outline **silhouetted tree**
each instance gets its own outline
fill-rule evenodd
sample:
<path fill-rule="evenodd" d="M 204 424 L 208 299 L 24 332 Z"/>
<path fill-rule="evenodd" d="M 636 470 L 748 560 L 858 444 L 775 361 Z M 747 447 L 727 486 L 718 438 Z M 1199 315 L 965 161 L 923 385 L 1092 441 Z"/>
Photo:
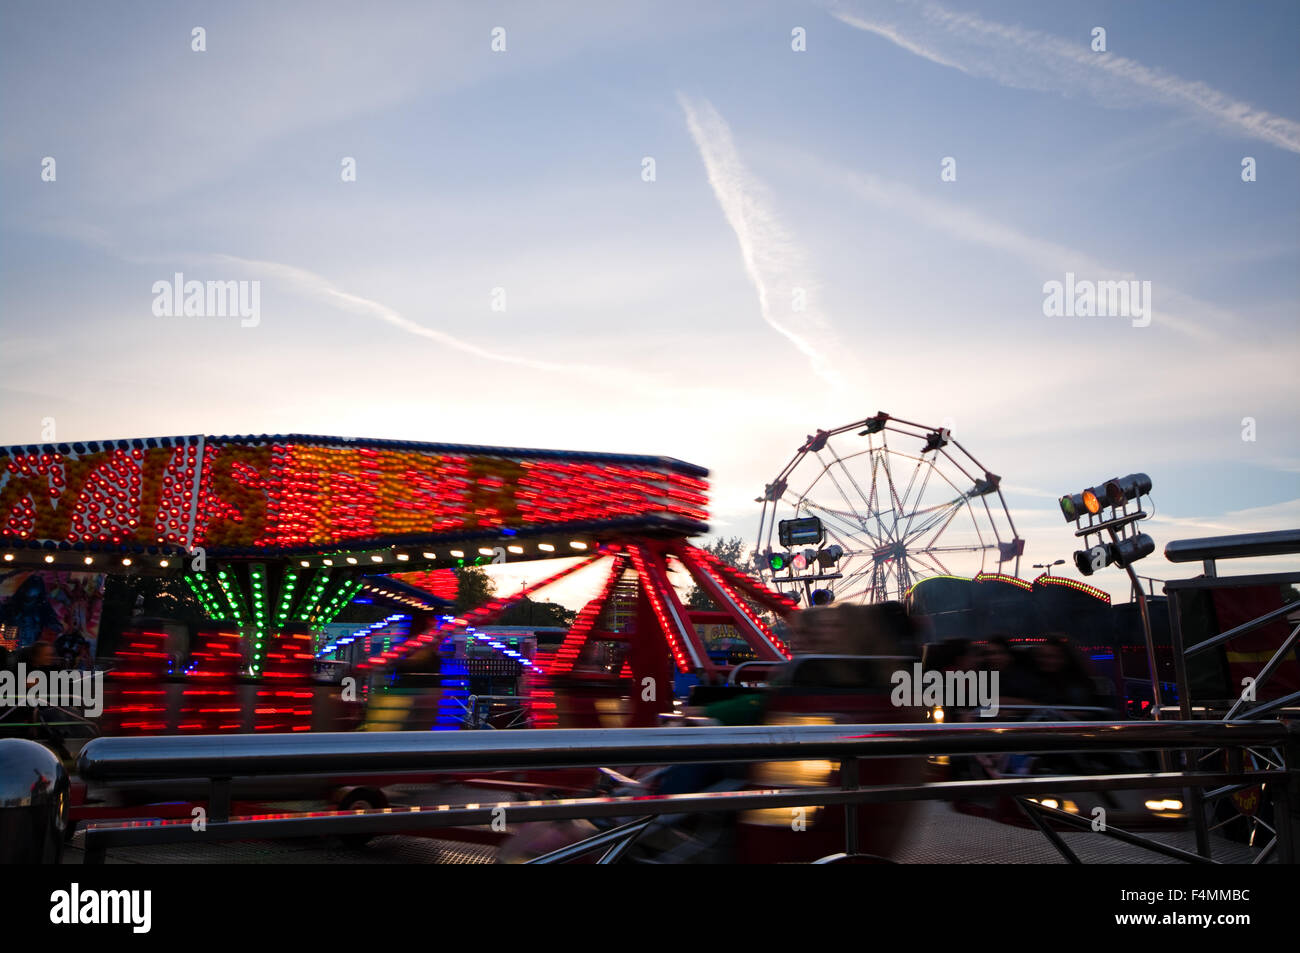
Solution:
<path fill-rule="evenodd" d="M 750 568 L 747 550 L 741 537 L 735 536 L 726 538 L 720 537 L 711 542 L 700 547 L 728 565 L 743 572 L 748 572 Z M 707 609 L 716 607 L 705 591 L 694 585 L 687 595 L 687 603 L 690 608 Z"/>

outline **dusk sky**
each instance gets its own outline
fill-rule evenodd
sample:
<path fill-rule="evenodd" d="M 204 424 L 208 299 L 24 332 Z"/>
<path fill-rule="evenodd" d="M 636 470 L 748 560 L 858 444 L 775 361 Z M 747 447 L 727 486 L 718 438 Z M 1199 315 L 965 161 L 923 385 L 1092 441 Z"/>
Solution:
<path fill-rule="evenodd" d="M 885 412 L 951 429 L 1002 480 L 1029 563 L 1067 558 L 1076 546 L 1055 498 L 1115 475 L 1144 470 L 1154 479 L 1156 553 L 1139 570 L 1162 579 L 1196 574 L 1160 555 L 1169 539 L 1300 526 L 1300 8 L 1297 4 L 854 2 L 446 4 L 438 3 L 7 3 L 0 14 L 0 444 L 39 443 L 52 418 L 57 441 L 179 434 L 305 433 L 664 454 L 711 469 L 714 534 L 757 536 L 759 495 L 808 434 Z M 1045 314 L 1045 283 L 1076 279 L 1150 282 L 1151 319 Z M 158 316 L 154 283 L 186 280 L 261 282 L 256 326 L 232 316 Z M 1124 574 L 1111 569 L 1091 580 L 1122 595 Z M 1269 559 L 1230 570 L 1296 565 Z"/>

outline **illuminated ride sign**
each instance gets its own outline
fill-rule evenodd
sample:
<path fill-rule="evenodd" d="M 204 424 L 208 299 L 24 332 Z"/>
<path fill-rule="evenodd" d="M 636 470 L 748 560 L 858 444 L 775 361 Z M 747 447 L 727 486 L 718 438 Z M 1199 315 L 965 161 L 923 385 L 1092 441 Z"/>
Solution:
<path fill-rule="evenodd" d="M 291 435 L 236 437 L 194 436 L 0 448 L 0 546 L 9 562 L 163 570 L 177 565 L 176 556 L 201 549 L 207 556 L 225 559 L 306 558 L 313 567 L 329 556 L 352 555 L 391 572 L 413 562 L 427 567 L 490 560 L 499 548 L 512 559 L 571 555 L 606 538 L 645 535 L 687 536 L 706 530 L 707 470 L 671 458 Z M 454 543 L 476 544 L 473 549 L 447 548 Z"/>
<path fill-rule="evenodd" d="M 672 667 L 720 682 L 727 674 L 711 660 L 697 624 L 730 624 L 760 660 L 781 661 L 788 650 L 755 610 L 787 614 L 796 604 L 685 541 L 707 531 L 707 470 L 665 457 L 296 436 L 197 436 L 0 448 L 0 551 L 6 564 L 183 574 L 210 619 L 241 635 L 248 672 L 271 677 L 263 662 L 306 650 L 296 644 L 331 622 L 368 585 L 381 593 L 396 587 L 387 577 L 469 565 L 557 557 L 582 557 L 552 576 L 431 628 L 369 661 L 376 665 L 397 664 L 411 652 L 494 621 L 518 601 L 591 564 L 609 561 L 607 590 L 581 614 L 547 673 L 568 676 L 605 633 L 600 621 L 630 582 L 635 582 L 636 634 L 616 636 L 635 643 L 627 669 L 635 679 L 669 677 Z M 681 603 L 669 576 L 676 566 L 707 594 L 716 608 L 701 611 Z M 648 725 L 657 710 L 640 715 Z"/>

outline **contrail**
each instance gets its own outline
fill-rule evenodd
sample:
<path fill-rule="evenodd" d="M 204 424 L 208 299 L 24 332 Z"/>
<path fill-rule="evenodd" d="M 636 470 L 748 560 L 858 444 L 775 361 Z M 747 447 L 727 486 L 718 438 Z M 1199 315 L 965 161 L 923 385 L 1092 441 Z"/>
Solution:
<path fill-rule="evenodd" d="M 545 371 L 573 373 L 578 372 L 626 378 L 626 371 L 587 365 L 564 364 L 533 359 L 486 349 L 439 330 L 412 321 L 394 309 L 379 302 L 339 289 L 323 276 L 310 271 L 281 263 L 246 259 L 228 255 L 212 255 L 213 259 L 232 263 L 271 276 L 295 287 L 303 292 L 325 300 L 346 311 L 379 319 L 408 333 L 429 339 L 450 348 L 487 360 Z"/>
<path fill-rule="evenodd" d="M 834 183 L 856 198 L 898 213 L 910 220 L 964 241 L 989 247 L 1021 259 L 1048 274 L 1071 269 L 1104 280 L 1128 280 L 1135 277 L 1131 271 L 1115 268 L 1086 253 L 1022 231 L 1011 225 L 987 217 L 975 209 L 919 192 L 899 182 L 886 181 L 874 175 L 848 170 L 824 159 L 796 152 L 805 167 L 815 172 L 820 181 Z M 1160 289 L 1162 302 L 1157 319 L 1159 325 L 1204 341 L 1215 341 L 1219 335 L 1209 327 L 1178 314 L 1191 312 L 1222 324 L 1232 318 L 1213 306 L 1163 284 Z"/>
<path fill-rule="evenodd" d="M 807 292 L 809 277 L 803 255 L 773 213 L 765 186 L 744 166 L 736 150 L 729 126 L 708 101 L 694 103 L 679 93 L 689 131 L 701 155 L 711 187 L 738 241 L 746 271 L 755 288 L 763 320 L 807 357 L 815 374 L 838 390 L 844 382 L 824 353 L 808 338 L 813 335 L 829 350 L 835 350 L 831 330 L 815 309 L 797 311 L 793 302 L 800 288 Z"/>
<path fill-rule="evenodd" d="M 1093 52 L 1086 38 L 1077 43 L 1042 32 L 985 20 L 976 15 L 951 10 L 933 2 L 919 6 L 920 22 L 901 24 L 870 17 L 840 5 L 830 13 L 848 26 L 877 34 L 916 55 L 969 74 L 987 77 L 1003 85 L 1066 92 L 1082 88 L 1104 105 L 1125 105 L 1134 99 L 1173 105 L 1211 122 L 1300 154 L 1300 124 L 1234 98 L 1199 81 L 1188 80 L 1110 52 Z M 1012 58 L 999 58 L 998 53 L 1012 53 Z"/>

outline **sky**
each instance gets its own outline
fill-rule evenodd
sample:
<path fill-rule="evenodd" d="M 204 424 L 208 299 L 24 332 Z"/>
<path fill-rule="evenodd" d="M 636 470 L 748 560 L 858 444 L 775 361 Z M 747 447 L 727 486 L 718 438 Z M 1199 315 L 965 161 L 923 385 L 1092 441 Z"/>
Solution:
<path fill-rule="evenodd" d="M 884 412 L 950 429 L 1002 482 L 1029 564 L 1069 557 L 1076 543 L 1055 498 L 1133 470 L 1152 474 L 1156 552 L 1140 570 L 1161 580 L 1195 574 L 1160 555 L 1170 539 L 1300 526 L 1300 60 L 1297 4 L 855 2 L 837 3 L 229 3 L 6 3 L 0 16 L 0 444 L 160 435 L 288 432 L 663 454 L 711 469 L 713 533 L 757 538 L 760 493 L 809 434 Z M 157 315 L 155 281 L 260 281 L 258 317 Z M 1150 316 L 1047 314 L 1046 283 L 1129 279 L 1150 288 Z M 1091 581 L 1122 595 L 1125 577 L 1111 569 Z M 1244 560 L 1234 571 L 1297 564 Z"/>

